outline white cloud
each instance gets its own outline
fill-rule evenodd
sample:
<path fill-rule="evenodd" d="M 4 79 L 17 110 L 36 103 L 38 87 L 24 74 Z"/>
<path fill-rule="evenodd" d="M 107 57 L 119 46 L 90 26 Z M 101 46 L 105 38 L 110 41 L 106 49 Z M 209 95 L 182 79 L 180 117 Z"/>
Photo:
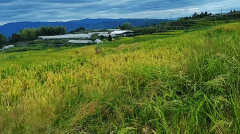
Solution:
<path fill-rule="evenodd" d="M 195 12 L 208 11 L 206 12 L 218 13 L 222 10 L 220 9 L 223 8 L 223 12 L 228 12 L 232 9 L 240 10 L 240 0 L 211 0 L 213 1 L 205 0 L 149 0 L 145 1 L 133 0 L 89 0 L 87 3 L 86 0 L 80 0 L 85 2 L 78 3 L 77 0 L 53 0 L 49 1 L 45 0 L 36 0 L 32 1 L 26 0 L 13 0 L 6 3 L 0 3 L 0 25 L 4 24 L 8 22 L 23 21 L 54 21 L 75 20 L 85 18 L 169 18 L 170 13 L 173 18 L 176 17 L 187 16 L 191 15 Z"/>

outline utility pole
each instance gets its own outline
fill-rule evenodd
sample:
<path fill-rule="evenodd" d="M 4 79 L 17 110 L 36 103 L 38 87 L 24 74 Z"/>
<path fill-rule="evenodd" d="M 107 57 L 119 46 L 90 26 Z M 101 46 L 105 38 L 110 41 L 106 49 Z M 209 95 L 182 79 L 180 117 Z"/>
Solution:
<path fill-rule="evenodd" d="M 222 7 L 221 9 L 221 15 L 222 13 Z"/>

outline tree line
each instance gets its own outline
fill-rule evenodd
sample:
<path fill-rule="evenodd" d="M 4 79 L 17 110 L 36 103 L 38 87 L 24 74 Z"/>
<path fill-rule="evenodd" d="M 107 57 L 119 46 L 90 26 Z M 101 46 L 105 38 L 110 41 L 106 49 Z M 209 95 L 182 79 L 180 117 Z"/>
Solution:
<path fill-rule="evenodd" d="M 58 26 L 54 27 L 50 26 L 48 27 L 42 26 L 36 29 L 34 28 L 26 28 L 22 30 L 19 30 L 18 33 L 16 33 L 12 34 L 12 36 L 8 38 L 8 42 L 11 44 L 18 42 L 21 42 L 34 40 L 38 38 L 38 36 L 43 36 L 60 35 L 65 34 L 67 33 L 67 29 L 66 28 L 62 26 Z"/>
<path fill-rule="evenodd" d="M 8 44 L 7 39 L 4 35 L 0 33 L 0 50 L 4 45 Z"/>
<path fill-rule="evenodd" d="M 133 28 L 134 27 L 130 25 L 132 24 L 128 22 L 124 22 L 126 23 L 123 23 L 123 25 L 119 25 L 118 28 L 118 29 L 125 30 L 129 30 Z"/>
<path fill-rule="evenodd" d="M 74 30 L 70 31 L 71 35 L 73 33 L 81 32 L 87 30 L 83 27 L 80 27 Z"/>
<path fill-rule="evenodd" d="M 195 19 L 204 18 L 208 18 L 210 19 L 215 17 L 219 18 L 217 17 L 228 18 L 239 18 L 240 14 L 235 14 L 238 12 L 235 10 L 236 9 L 232 10 L 229 12 L 224 14 L 220 14 L 219 12 L 219 14 L 215 14 L 209 13 L 207 11 L 199 13 L 196 12 L 188 17 L 189 16 L 183 17 L 182 17 L 178 20 L 184 20 Z"/>

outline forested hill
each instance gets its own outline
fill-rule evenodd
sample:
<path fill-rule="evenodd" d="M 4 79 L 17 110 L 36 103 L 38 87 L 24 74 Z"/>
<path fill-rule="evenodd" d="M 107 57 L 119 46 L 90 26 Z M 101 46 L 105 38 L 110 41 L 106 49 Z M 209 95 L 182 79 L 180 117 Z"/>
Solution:
<path fill-rule="evenodd" d="M 0 33 L 1 33 L 7 37 L 11 36 L 13 33 L 17 33 L 20 30 L 26 28 L 36 28 L 42 26 L 64 26 L 66 27 L 68 32 L 77 28 L 81 26 L 91 30 L 96 29 L 100 29 L 113 28 L 123 24 L 125 22 L 130 22 L 132 26 L 143 26 L 147 25 L 158 24 L 161 22 L 168 22 L 168 20 L 166 19 L 84 19 L 82 20 L 77 20 L 65 22 L 23 22 L 9 23 L 2 26 L 0 26 Z"/>

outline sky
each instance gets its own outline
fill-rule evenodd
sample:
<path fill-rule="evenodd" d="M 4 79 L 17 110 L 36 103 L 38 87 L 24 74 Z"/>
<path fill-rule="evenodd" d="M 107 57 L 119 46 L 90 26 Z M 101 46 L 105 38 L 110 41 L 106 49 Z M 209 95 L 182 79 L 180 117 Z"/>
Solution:
<path fill-rule="evenodd" d="M 220 13 L 222 8 L 224 12 L 228 12 L 232 9 L 240 10 L 240 0 L 0 0 L 0 25 L 2 25 L 11 22 L 28 21 L 39 22 L 47 21 L 52 22 L 57 21 L 61 21 L 80 20 L 86 18 L 111 18 L 115 19 L 120 18 L 156 18 L 163 19 L 170 18 L 170 13 L 173 18 L 185 16 L 189 16 L 196 12 L 200 13 L 201 11 L 205 11 L 213 13 Z"/>

